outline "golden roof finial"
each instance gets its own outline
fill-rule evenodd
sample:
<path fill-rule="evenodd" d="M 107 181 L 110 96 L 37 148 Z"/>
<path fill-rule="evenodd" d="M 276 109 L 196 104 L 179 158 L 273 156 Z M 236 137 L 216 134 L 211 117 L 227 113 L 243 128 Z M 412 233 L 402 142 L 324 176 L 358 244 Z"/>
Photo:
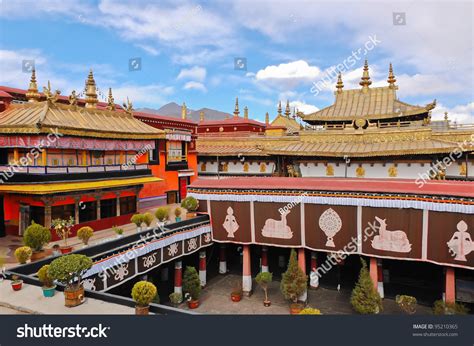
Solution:
<path fill-rule="evenodd" d="M 268 126 L 270 123 L 269 118 L 269 114 L 270 113 L 266 112 L 265 119 L 265 124 Z"/>
<path fill-rule="evenodd" d="M 390 63 L 389 66 L 389 73 L 387 81 L 389 85 L 389 88 L 395 88 L 395 84 L 396 80 L 394 74 L 393 75 L 393 70 L 392 63 Z"/>
<path fill-rule="evenodd" d="M 368 62 L 366 59 L 364 64 L 363 71 L 363 75 L 359 84 L 362 86 L 362 90 L 365 92 L 369 91 L 368 90 L 368 88 L 372 83 L 370 80 L 368 64 Z"/>
<path fill-rule="evenodd" d="M 47 101 L 50 105 L 55 103 L 57 100 L 61 92 L 58 90 L 56 90 L 53 94 L 51 87 L 50 81 L 48 79 L 48 82 L 47 87 L 43 87 L 43 92 L 45 96 Z"/>
<path fill-rule="evenodd" d="M 249 107 L 245 106 L 244 111 L 244 119 L 248 119 L 248 108 Z"/>
<path fill-rule="evenodd" d="M 129 101 L 129 100 L 128 96 L 126 102 L 123 102 L 123 107 L 126 113 L 130 115 L 133 115 L 133 103 Z"/>
<path fill-rule="evenodd" d="M 28 102 L 38 102 L 41 96 L 38 91 L 37 83 L 36 78 L 35 69 L 33 66 L 29 87 L 27 92 L 26 95 Z"/>
<path fill-rule="evenodd" d="M 204 111 L 200 111 L 199 116 L 200 116 L 200 120 L 201 122 L 205 120 L 205 116 Z"/>
<path fill-rule="evenodd" d="M 342 74 L 340 73 L 339 72 L 337 81 L 336 85 L 337 93 L 342 93 L 344 85 L 342 81 Z"/>
<path fill-rule="evenodd" d="M 86 96 L 85 103 L 86 101 L 85 107 L 88 108 L 96 108 L 98 102 L 97 95 L 96 84 L 94 78 L 92 69 L 91 68 L 86 81 Z"/>
<path fill-rule="evenodd" d="M 447 123 L 448 121 L 448 114 L 447 110 L 444 114 L 444 119 Z"/>
<path fill-rule="evenodd" d="M 238 117 L 240 112 L 239 111 L 238 97 L 236 97 L 235 107 L 234 111 L 233 115 L 234 113 L 234 118 L 237 118 Z"/>
<path fill-rule="evenodd" d="M 278 115 L 281 115 L 282 113 L 281 100 L 279 101 L 278 110 Z"/>
<path fill-rule="evenodd" d="M 288 119 L 290 117 L 291 113 L 290 107 L 289 100 L 287 100 L 286 105 L 285 111 L 285 115 Z"/>
<path fill-rule="evenodd" d="M 186 102 L 183 102 L 181 112 L 181 117 L 184 121 L 186 119 L 187 113 L 187 107 L 185 103 Z"/>
<path fill-rule="evenodd" d="M 108 103 L 106 108 L 109 110 L 114 111 L 115 111 L 116 108 L 113 95 L 112 94 L 112 90 L 113 89 L 109 88 L 108 97 L 107 103 Z"/>
<path fill-rule="evenodd" d="M 78 106 L 77 105 L 77 98 L 76 91 L 74 90 L 72 90 L 71 95 L 70 93 L 68 100 L 69 98 L 69 104 L 74 107 Z"/>

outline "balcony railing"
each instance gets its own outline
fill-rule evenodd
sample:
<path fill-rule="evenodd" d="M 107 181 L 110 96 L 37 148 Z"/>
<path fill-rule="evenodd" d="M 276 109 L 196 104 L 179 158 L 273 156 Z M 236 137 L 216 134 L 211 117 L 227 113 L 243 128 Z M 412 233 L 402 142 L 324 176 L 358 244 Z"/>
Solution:
<path fill-rule="evenodd" d="M 149 169 L 148 164 L 124 164 L 122 165 L 105 165 L 83 166 L 31 166 L 9 165 L 0 165 L 0 173 L 5 171 L 13 173 L 32 174 L 37 174 L 41 175 L 50 174 L 64 174 L 87 173 L 102 173 L 111 172 L 128 171 L 145 170 Z"/>

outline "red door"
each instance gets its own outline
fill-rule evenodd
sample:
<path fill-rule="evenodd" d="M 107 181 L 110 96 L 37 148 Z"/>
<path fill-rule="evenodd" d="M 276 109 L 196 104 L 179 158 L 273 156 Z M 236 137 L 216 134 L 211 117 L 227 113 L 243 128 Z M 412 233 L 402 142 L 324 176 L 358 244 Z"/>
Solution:
<path fill-rule="evenodd" d="M 187 193 L 187 191 L 188 177 L 180 177 L 179 180 L 179 186 L 180 200 L 182 200 L 186 197 Z"/>

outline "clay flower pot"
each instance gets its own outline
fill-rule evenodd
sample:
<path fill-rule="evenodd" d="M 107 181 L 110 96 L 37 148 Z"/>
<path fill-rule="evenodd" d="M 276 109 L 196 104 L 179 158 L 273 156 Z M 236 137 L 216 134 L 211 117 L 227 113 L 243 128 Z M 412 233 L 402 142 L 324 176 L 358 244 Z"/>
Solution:
<path fill-rule="evenodd" d="M 303 305 L 298 303 L 295 303 L 290 305 L 290 314 L 292 315 L 296 315 L 300 313 L 303 309 L 304 307 Z"/>
<path fill-rule="evenodd" d="M 192 300 L 188 301 L 188 307 L 191 309 L 196 309 L 199 305 L 199 301 L 197 300 Z"/>
<path fill-rule="evenodd" d="M 267 307 L 271 306 L 271 301 L 269 300 L 267 300 L 263 302 L 263 304 L 266 308 Z"/>
<path fill-rule="evenodd" d="M 14 291 L 18 291 L 21 290 L 23 282 L 23 280 L 16 280 L 11 282 L 11 286 Z"/>
<path fill-rule="evenodd" d="M 242 294 L 241 292 L 232 292 L 231 295 L 231 300 L 234 302 L 239 302 L 241 300 Z"/>
<path fill-rule="evenodd" d="M 81 285 L 80 287 L 72 289 L 66 289 L 64 290 L 65 302 L 65 306 L 68 307 L 73 307 L 77 306 L 81 304 L 85 301 L 84 290 L 84 289 Z"/>
<path fill-rule="evenodd" d="M 135 306 L 135 314 L 138 315 L 148 315 L 149 313 L 149 306 L 137 306 L 139 305 Z"/>
<path fill-rule="evenodd" d="M 33 251 L 32 254 L 31 258 L 30 258 L 32 262 L 35 261 L 39 260 L 45 257 L 46 257 L 46 252 L 43 250 L 39 251 Z"/>
<path fill-rule="evenodd" d="M 71 246 L 62 246 L 64 247 L 60 247 L 60 250 L 62 254 L 64 254 L 71 253 L 73 249 L 73 247 Z"/>

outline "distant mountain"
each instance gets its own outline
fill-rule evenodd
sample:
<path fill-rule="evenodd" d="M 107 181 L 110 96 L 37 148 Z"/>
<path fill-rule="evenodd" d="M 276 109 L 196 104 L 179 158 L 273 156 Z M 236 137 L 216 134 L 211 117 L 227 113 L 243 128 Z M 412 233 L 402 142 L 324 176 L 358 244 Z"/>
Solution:
<path fill-rule="evenodd" d="M 200 117 L 199 115 L 202 110 L 206 120 L 219 120 L 224 119 L 231 116 L 230 114 L 220 111 L 208 108 L 202 108 L 197 110 L 193 110 L 188 107 L 188 113 L 187 118 L 192 120 L 199 121 Z M 137 109 L 137 111 L 174 117 L 181 118 L 181 105 L 174 102 L 166 104 L 158 109 L 144 108 Z"/>

